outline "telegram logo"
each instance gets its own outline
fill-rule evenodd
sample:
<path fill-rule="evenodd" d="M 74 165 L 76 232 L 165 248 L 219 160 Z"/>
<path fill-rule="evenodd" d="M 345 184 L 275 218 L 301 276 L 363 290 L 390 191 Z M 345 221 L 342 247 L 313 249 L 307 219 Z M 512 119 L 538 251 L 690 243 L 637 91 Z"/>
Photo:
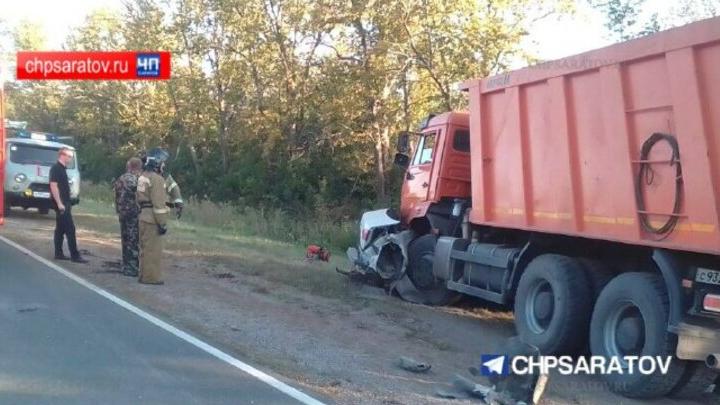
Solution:
<path fill-rule="evenodd" d="M 509 375 L 509 363 L 506 355 L 481 355 L 481 374 L 485 376 L 500 375 Z"/>

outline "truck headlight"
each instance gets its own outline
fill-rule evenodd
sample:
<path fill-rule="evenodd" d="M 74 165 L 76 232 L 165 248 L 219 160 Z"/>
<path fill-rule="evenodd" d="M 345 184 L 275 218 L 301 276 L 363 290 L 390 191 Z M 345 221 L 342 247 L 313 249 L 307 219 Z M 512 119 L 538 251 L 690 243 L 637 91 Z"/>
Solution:
<path fill-rule="evenodd" d="M 18 183 L 23 183 L 27 180 L 27 176 L 25 174 L 21 173 L 20 173 L 16 175 L 15 174 L 14 180 Z"/>

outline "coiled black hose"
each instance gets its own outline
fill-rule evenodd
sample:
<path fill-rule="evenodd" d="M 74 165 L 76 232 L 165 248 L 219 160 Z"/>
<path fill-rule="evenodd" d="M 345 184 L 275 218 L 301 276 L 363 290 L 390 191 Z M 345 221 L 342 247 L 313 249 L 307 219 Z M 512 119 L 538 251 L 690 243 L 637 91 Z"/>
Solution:
<path fill-rule="evenodd" d="M 662 239 L 668 236 L 676 227 L 681 211 L 682 194 L 683 186 L 682 169 L 680 159 L 679 145 L 676 138 L 672 135 L 660 133 L 653 133 L 643 144 L 640 154 L 640 163 L 638 177 L 635 186 L 636 199 L 639 212 L 639 218 L 643 229 L 652 234 L 663 235 Z M 644 213 L 646 210 L 642 187 L 643 182 L 648 185 L 652 184 L 654 178 L 654 174 L 648 160 L 650 152 L 656 143 L 662 140 L 668 142 L 672 149 L 672 158 L 668 163 L 675 166 L 676 170 L 676 181 L 674 205 L 672 214 L 663 226 L 656 228 L 650 222 L 648 214 Z"/>

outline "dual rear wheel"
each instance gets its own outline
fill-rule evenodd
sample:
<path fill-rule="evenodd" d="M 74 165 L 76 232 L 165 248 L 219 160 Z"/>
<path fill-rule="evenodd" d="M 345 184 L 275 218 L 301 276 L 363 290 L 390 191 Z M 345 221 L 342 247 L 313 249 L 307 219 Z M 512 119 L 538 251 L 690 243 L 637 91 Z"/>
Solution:
<path fill-rule="evenodd" d="M 603 376 L 612 390 L 627 397 L 640 398 L 655 398 L 667 395 L 677 398 L 697 397 L 706 392 L 719 377 L 700 362 L 687 362 L 674 357 L 678 337 L 667 330 L 669 315 L 669 297 L 663 279 L 659 274 L 634 272 L 617 275 L 598 262 L 553 254 L 546 254 L 535 257 L 524 271 L 517 289 L 515 304 L 515 321 L 518 334 L 523 341 L 537 347 L 546 355 L 577 355 L 587 352 L 588 344 L 592 355 L 620 359 L 624 369 L 624 374 L 611 374 Z M 409 262 L 406 282 L 413 286 L 412 301 L 433 305 L 446 305 L 458 299 L 458 294 L 445 288 L 445 281 L 436 278 L 433 273 L 434 252 L 437 239 L 434 235 L 425 235 L 413 240 L 408 249 Z M 624 356 L 646 356 L 671 358 L 667 372 L 648 375 L 636 372 L 628 374 Z"/>
<path fill-rule="evenodd" d="M 623 374 L 612 374 L 604 376 L 611 390 L 628 397 L 651 398 L 668 395 L 679 398 L 699 396 L 711 386 L 716 374 L 698 362 L 687 362 L 673 357 L 677 341 L 676 336 L 666 331 L 669 314 L 669 297 L 662 277 L 657 274 L 634 272 L 615 276 L 596 263 L 553 254 L 540 255 L 528 265 L 519 283 L 515 304 L 515 319 L 517 332 L 523 340 L 538 347 L 543 354 L 552 355 L 581 354 L 589 341 L 591 355 L 618 358 L 625 369 Z M 628 364 L 622 359 L 626 356 L 658 356 L 671 359 L 667 373 L 642 374 L 638 372 L 627 374 Z"/>
<path fill-rule="evenodd" d="M 629 397 L 642 398 L 651 398 L 664 396 L 671 393 L 681 380 L 688 363 L 673 357 L 677 342 L 677 337 L 667 331 L 669 315 L 669 297 L 662 277 L 658 274 L 644 273 L 624 273 L 613 279 L 603 290 L 599 296 L 592 315 L 590 334 L 590 342 L 591 352 L 595 355 L 620 358 L 625 372 L 629 365 L 622 359 L 626 356 L 658 356 L 662 359 L 671 358 L 667 373 L 656 372 L 651 375 L 645 375 L 636 371 L 631 374 L 610 374 L 603 377 L 614 391 Z"/>

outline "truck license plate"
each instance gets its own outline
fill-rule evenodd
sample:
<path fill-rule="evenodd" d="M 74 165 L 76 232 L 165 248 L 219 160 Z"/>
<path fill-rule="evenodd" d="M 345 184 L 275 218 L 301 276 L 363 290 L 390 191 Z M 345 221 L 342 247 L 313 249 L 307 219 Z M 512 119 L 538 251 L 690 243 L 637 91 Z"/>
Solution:
<path fill-rule="evenodd" d="M 698 268 L 695 279 L 695 281 L 703 283 L 720 285 L 720 271 L 708 270 L 709 269 Z"/>
<path fill-rule="evenodd" d="M 36 198 L 50 199 L 50 193 L 48 192 L 33 192 L 33 196 Z"/>

